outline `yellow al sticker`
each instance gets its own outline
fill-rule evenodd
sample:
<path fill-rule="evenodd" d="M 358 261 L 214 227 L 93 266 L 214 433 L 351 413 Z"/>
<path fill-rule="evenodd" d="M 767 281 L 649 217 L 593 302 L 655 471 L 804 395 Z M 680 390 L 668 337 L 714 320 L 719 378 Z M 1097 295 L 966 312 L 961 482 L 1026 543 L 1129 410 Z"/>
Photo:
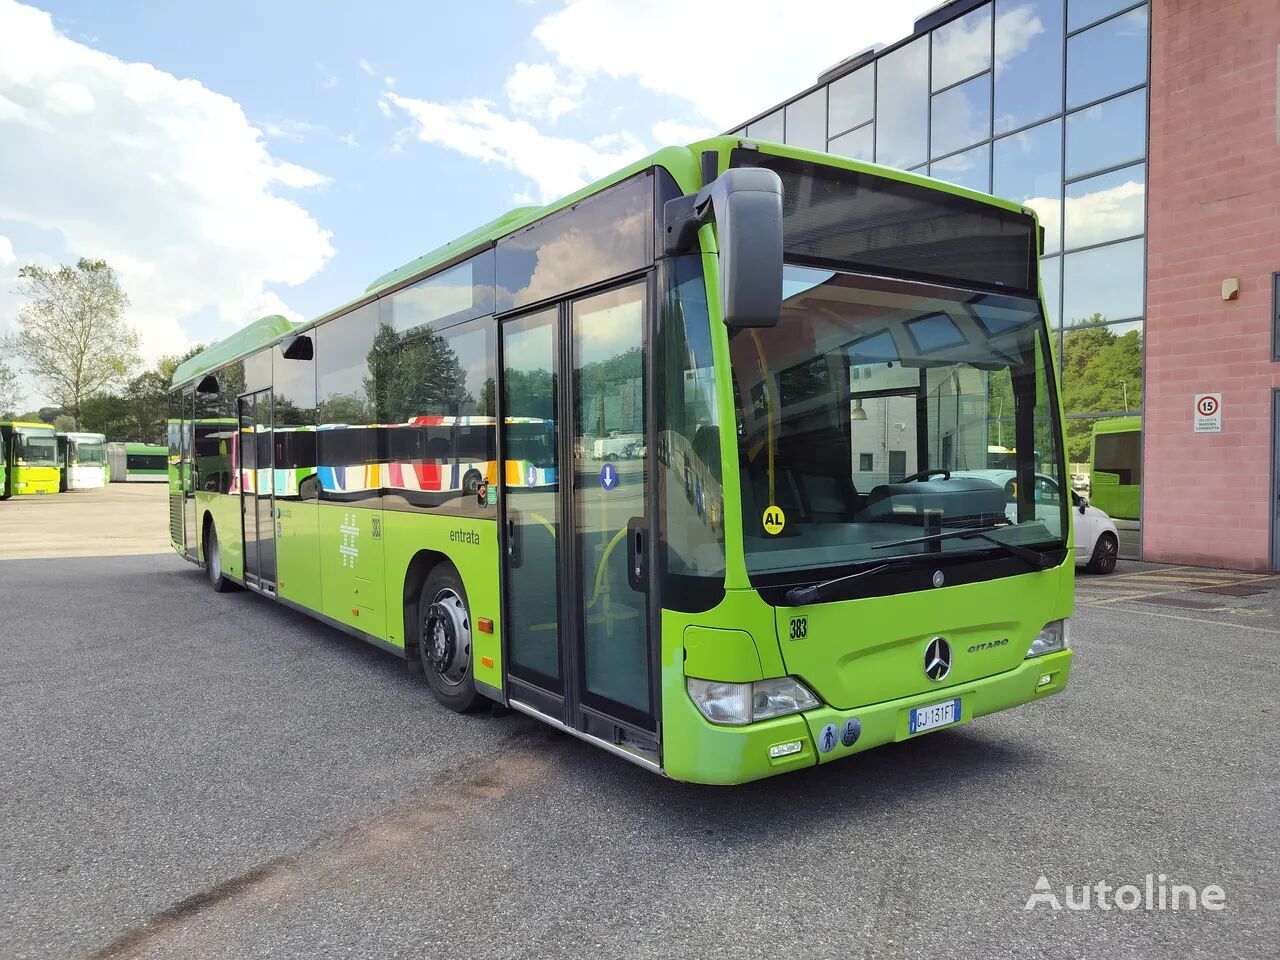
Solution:
<path fill-rule="evenodd" d="M 785 514 L 778 506 L 771 505 L 764 512 L 762 519 L 762 523 L 766 533 L 773 535 L 777 535 L 781 533 L 785 525 Z"/>

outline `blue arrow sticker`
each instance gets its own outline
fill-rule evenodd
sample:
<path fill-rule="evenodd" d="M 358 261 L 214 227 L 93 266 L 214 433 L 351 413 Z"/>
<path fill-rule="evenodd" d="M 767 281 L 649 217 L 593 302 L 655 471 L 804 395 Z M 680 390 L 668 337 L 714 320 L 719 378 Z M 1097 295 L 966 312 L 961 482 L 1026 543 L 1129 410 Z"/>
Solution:
<path fill-rule="evenodd" d="M 601 469 L 600 474 L 600 482 L 603 489 L 607 492 L 612 490 L 618 485 L 619 479 L 616 467 L 611 463 L 605 463 Z"/>
<path fill-rule="evenodd" d="M 531 464 L 527 467 L 526 480 L 526 486 L 532 487 L 537 485 L 537 472 L 535 466 Z"/>

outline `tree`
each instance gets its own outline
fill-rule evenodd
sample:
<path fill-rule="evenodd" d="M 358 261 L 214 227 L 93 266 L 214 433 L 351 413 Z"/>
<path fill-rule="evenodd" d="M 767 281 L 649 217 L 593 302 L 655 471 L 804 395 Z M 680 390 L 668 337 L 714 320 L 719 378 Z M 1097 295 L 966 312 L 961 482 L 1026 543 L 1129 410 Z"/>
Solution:
<path fill-rule="evenodd" d="M 13 419 L 18 401 L 18 386 L 16 376 L 6 364 L 0 361 L 0 419 Z"/>
<path fill-rule="evenodd" d="M 26 369 L 43 393 L 69 413 L 79 427 L 84 401 L 90 396 L 115 386 L 131 374 L 139 363 L 137 334 L 124 321 L 123 314 L 129 302 L 112 268 L 104 261 L 81 258 L 74 268 L 66 265 L 52 271 L 32 264 L 21 269 L 18 294 L 31 300 L 19 311 L 19 331 L 7 339 L 8 348 L 26 364 Z"/>
<path fill-rule="evenodd" d="M 184 362 L 206 349 L 206 345 L 198 343 L 180 355 L 163 355 L 157 360 L 156 368 L 167 384 L 171 383 L 174 372 Z"/>

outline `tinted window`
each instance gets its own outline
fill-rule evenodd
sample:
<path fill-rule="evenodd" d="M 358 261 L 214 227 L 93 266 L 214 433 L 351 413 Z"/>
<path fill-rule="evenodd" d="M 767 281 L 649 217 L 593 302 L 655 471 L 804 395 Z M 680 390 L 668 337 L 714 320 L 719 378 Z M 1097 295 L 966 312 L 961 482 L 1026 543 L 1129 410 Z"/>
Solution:
<path fill-rule="evenodd" d="M 194 420 L 188 428 L 194 461 L 192 483 L 196 491 L 227 493 L 232 492 L 235 475 L 233 452 L 238 437 L 238 421 L 236 411 L 236 397 L 244 392 L 244 366 L 236 362 L 217 371 L 215 375 L 219 390 L 214 394 L 194 393 Z"/>
<path fill-rule="evenodd" d="M 1119 320 L 1141 316 L 1143 311 L 1144 240 L 1139 239 L 1071 254 L 1065 258 L 1064 295 L 1063 315 L 1068 326 L 1097 316 L 1107 320 Z"/>
<path fill-rule="evenodd" d="M 780 143 L 784 142 L 784 115 L 782 111 L 775 112 L 747 126 L 746 136 L 751 139 Z"/>
<path fill-rule="evenodd" d="M 1060 112 L 1062 104 L 1062 0 L 996 0 L 995 47 L 995 97 L 994 128 L 998 132 L 1013 130 Z"/>
<path fill-rule="evenodd" d="M 1067 250 L 1143 234 L 1145 207 L 1145 164 L 1138 165 L 1068 185 L 1066 189 L 1064 236 Z"/>
<path fill-rule="evenodd" d="M 984 74 L 934 96 L 932 114 L 930 151 L 933 157 L 946 155 L 990 137 L 990 74 Z"/>
<path fill-rule="evenodd" d="M 542 300 L 646 266 L 650 262 L 653 231 L 652 177 L 645 173 L 582 201 L 497 242 L 497 298 L 500 311 Z"/>
<path fill-rule="evenodd" d="M 990 192 L 989 176 L 990 156 L 990 147 L 986 143 L 970 150 L 933 162 L 930 166 L 930 176 L 984 193 Z"/>
<path fill-rule="evenodd" d="M 1044 257 L 1040 262 L 1040 275 L 1048 320 L 1051 325 L 1056 327 L 1060 321 L 1060 301 L 1061 257 Z"/>
<path fill-rule="evenodd" d="M 1133 0 L 1069 0 L 1067 28 L 1071 32 L 1080 29 L 1104 17 L 1133 5 Z"/>
<path fill-rule="evenodd" d="M 1109 168 L 1128 161 L 1143 159 L 1146 151 L 1146 90 L 1138 90 L 1124 96 L 1101 103 L 1069 115 L 1067 119 L 1067 177 L 1071 178 L 1094 171 Z"/>
<path fill-rule="evenodd" d="M 317 375 L 318 425 L 317 433 L 318 469 L 322 499 L 376 503 L 380 485 L 374 378 L 368 362 L 378 330 L 378 305 L 373 303 L 314 328 Z"/>
<path fill-rule="evenodd" d="M 785 107 L 786 127 L 786 144 L 817 151 L 824 151 L 826 142 L 826 88 L 822 88 Z"/>
<path fill-rule="evenodd" d="M 869 64 L 832 82 L 829 86 L 829 133 L 833 136 L 869 121 L 873 118 L 874 104 L 874 64 Z"/>
<path fill-rule="evenodd" d="M 878 163 L 904 168 L 912 167 L 927 159 L 928 75 L 928 37 L 923 37 L 878 60 L 879 75 L 876 104 L 877 128 L 876 158 Z"/>
<path fill-rule="evenodd" d="M 274 445 L 275 496 L 280 499 L 313 499 L 318 496 L 319 488 L 315 479 L 317 462 L 316 417 L 316 373 L 314 360 L 296 360 L 284 358 L 282 347 L 276 346 L 273 353 L 272 441 Z"/>
<path fill-rule="evenodd" d="M 991 6 L 986 5 L 948 23 L 933 32 L 932 90 L 937 91 L 991 67 Z"/>
<path fill-rule="evenodd" d="M 426 325 L 445 326 L 492 313 L 494 306 L 493 282 L 494 260 L 492 251 L 485 252 L 401 290 L 384 301 L 382 316 L 396 332 L 407 332 Z"/>
<path fill-rule="evenodd" d="M 1070 38 L 1067 47 L 1067 106 L 1071 107 L 1094 101 L 1144 82 L 1146 78 L 1147 56 L 1147 10 L 1145 6 L 1108 21 Z"/>
<path fill-rule="evenodd" d="M 994 144 L 993 173 L 993 194 L 1017 201 L 1034 209 L 1045 232 L 1044 253 L 1055 253 L 1060 249 L 1061 237 L 1060 196 L 1062 178 L 1061 173 L 1061 120 L 1054 120 L 998 140 Z"/>
<path fill-rule="evenodd" d="M 844 134 L 831 140 L 828 146 L 828 152 L 838 155 L 860 160 L 870 161 L 874 160 L 874 123 L 870 123 Z"/>

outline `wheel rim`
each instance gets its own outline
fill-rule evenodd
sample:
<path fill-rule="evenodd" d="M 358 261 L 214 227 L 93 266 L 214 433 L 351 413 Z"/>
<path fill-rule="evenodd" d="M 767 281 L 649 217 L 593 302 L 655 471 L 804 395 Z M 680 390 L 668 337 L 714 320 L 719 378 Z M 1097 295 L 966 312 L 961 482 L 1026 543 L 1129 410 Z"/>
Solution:
<path fill-rule="evenodd" d="M 211 579 L 216 582 L 221 578 L 220 553 L 217 543 L 216 538 L 210 540 L 210 555 L 209 566 Z"/>
<path fill-rule="evenodd" d="M 1109 569 L 1114 566 L 1117 552 L 1117 546 L 1111 537 L 1103 537 L 1098 545 L 1099 559 L 1099 566 L 1103 569 Z"/>
<path fill-rule="evenodd" d="M 421 648 L 424 665 L 449 686 L 458 686 L 466 680 L 471 656 L 471 634 L 468 614 L 462 599 L 454 590 L 447 588 L 438 592 L 427 609 L 422 626 Z"/>

